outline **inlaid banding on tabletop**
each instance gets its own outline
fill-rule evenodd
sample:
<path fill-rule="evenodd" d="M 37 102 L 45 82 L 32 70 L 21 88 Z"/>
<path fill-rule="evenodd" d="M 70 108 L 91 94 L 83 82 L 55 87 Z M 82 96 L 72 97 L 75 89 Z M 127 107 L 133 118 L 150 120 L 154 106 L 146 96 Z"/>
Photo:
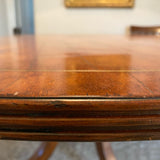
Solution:
<path fill-rule="evenodd" d="M 43 70 L 45 69 L 39 70 L 30 70 L 32 69 L 25 70 L 17 69 L 19 70 L 13 69 L 0 69 L 0 72 L 61 72 L 76 73 L 139 73 L 154 72 L 160 72 L 160 69 L 139 69 L 135 70 L 137 69 L 133 70 L 135 69 L 131 70 L 120 70 L 122 69 L 116 70 L 113 69 L 109 70 L 97 70 L 99 69 L 95 70 Z"/>

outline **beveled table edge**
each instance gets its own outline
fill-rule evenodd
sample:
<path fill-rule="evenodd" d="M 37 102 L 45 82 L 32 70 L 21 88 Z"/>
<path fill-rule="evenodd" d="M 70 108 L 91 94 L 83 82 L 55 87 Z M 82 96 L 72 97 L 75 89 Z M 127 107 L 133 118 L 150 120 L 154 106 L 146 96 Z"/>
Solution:
<path fill-rule="evenodd" d="M 120 98 L 90 97 L 45 97 L 47 98 L 42 97 L 36 98 L 38 97 L 8 97 L 4 98 L 0 97 L 0 139 L 22 140 L 61 141 L 121 141 L 144 140 L 156 140 L 160 139 L 160 97 L 140 98 Z"/>

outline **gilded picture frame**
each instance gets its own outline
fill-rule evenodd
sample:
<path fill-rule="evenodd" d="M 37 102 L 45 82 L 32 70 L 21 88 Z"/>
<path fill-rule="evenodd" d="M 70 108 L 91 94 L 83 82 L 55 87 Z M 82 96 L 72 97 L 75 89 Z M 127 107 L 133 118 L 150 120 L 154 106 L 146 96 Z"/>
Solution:
<path fill-rule="evenodd" d="M 133 7 L 134 5 L 134 0 L 65 0 L 65 3 L 66 7 Z"/>

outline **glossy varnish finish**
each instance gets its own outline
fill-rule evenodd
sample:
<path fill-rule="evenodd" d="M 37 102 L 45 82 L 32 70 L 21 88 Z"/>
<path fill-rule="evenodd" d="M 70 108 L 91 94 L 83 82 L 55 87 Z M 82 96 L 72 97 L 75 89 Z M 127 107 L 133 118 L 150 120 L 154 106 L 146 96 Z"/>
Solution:
<path fill-rule="evenodd" d="M 71 141 L 107 141 L 160 139 L 160 57 L 160 39 L 157 37 L 144 37 L 98 36 L 21 36 L 20 37 L 4 38 L 0 38 L 0 133 L 0 139 L 38 140 Z"/>

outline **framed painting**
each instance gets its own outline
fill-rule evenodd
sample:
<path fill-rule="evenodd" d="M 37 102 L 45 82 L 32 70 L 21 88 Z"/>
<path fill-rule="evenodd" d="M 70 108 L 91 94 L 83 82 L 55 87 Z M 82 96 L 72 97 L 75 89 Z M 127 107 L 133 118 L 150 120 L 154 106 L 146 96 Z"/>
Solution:
<path fill-rule="evenodd" d="M 65 5 L 68 7 L 133 7 L 134 3 L 134 0 L 65 0 Z"/>

